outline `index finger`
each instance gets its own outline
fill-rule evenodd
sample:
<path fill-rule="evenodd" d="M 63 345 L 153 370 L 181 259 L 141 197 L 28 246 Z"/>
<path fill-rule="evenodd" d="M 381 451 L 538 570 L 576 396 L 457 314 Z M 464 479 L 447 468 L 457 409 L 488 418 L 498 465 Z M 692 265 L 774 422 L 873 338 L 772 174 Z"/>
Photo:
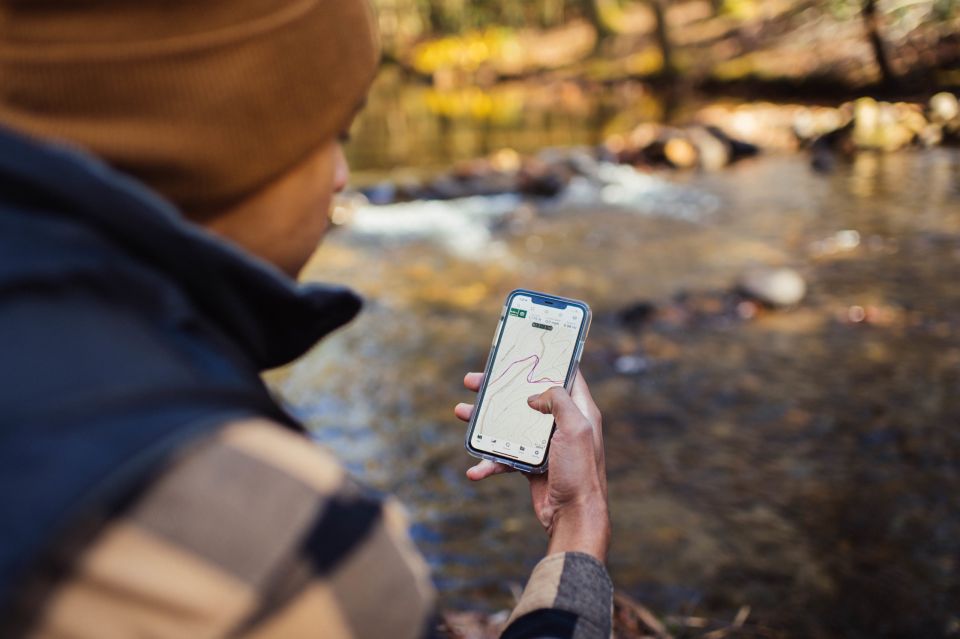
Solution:
<path fill-rule="evenodd" d="M 478 392 L 482 383 L 485 374 L 478 372 L 468 372 L 465 376 L 463 382 L 465 387 L 469 390 Z"/>

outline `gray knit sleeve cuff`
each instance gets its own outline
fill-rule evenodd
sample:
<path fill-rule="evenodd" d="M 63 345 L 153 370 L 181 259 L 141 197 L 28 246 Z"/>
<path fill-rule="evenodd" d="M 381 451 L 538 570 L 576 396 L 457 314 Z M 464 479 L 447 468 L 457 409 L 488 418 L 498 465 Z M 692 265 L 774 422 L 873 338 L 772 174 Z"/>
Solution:
<path fill-rule="evenodd" d="M 522 596 L 509 621 L 508 627 L 522 617 L 538 610 L 559 610 L 576 616 L 575 627 L 571 636 L 575 639 L 606 639 L 611 636 L 613 587 L 609 576 L 603 564 L 588 554 L 576 552 L 551 554 L 539 562 L 533 571 Z"/>

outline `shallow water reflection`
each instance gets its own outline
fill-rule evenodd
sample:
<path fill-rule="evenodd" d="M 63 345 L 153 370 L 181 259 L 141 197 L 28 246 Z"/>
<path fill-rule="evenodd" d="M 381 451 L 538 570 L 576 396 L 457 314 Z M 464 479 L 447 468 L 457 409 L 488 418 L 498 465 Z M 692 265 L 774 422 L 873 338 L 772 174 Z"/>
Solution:
<path fill-rule="evenodd" d="M 611 133 L 628 131 L 638 123 L 660 120 L 664 115 L 662 101 L 640 82 L 626 81 L 607 86 L 594 82 L 553 79 L 500 82 L 485 88 L 473 86 L 443 89 L 409 80 L 398 68 L 388 66 L 382 69 L 353 128 L 348 153 L 352 169 L 369 175 L 401 168 L 408 174 L 448 166 L 452 162 L 479 157 L 503 148 L 509 148 L 525 154 L 533 153 L 544 147 L 599 144 Z"/>
<path fill-rule="evenodd" d="M 884 156 L 864 155 L 828 176 L 812 174 L 802 156 L 757 159 L 716 174 L 675 176 L 672 183 L 713 195 L 720 204 L 709 216 L 695 221 L 608 208 L 546 211 L 533 208 L 490 224 L 489 252 L 464 258 L 431 237 L 402 238 L 339 229 L 309 266 L 309 277 L 352 284 L 369 299 L 359 320 L 271 379 L 315 431 L 370 483 L 398 493 L 412 511 L 416 540 L 432 565 L 446 606 L 496 609 L 510 605 L 509 581 L 520 583 L 545 548 L 544 536 L 530 514 L 525 480 L 514 474 L 471 485 L 462 474 L 471 462 L 462 448 L 464 428 L 452 415 L 453 404 L 469 399 L 460 382 L 463 372 L 482 367 L 502 298 L 518 285 L 587 299 L 597 315 L 582 366 L 605 418 L 614 538 L 609 564 L 616 583 L 661 613 L 679 612 L 730 618 L 742 604 L 777 636 L 944 636 L 957 631 L 960 615 L 960 297 L 960 154 L 949 149 Z M 806 277 L 811 291 L 799 308 L 747 318 L 726 311 L 726 292 L 742 267 L 755 263 L 792 265 Z M 624 325 L 619 311 L 642 300 L 659 309 L 646 321 Z M 631 375 L 618 374 L 614 364 L 624 356 L 638 358 Z"/>

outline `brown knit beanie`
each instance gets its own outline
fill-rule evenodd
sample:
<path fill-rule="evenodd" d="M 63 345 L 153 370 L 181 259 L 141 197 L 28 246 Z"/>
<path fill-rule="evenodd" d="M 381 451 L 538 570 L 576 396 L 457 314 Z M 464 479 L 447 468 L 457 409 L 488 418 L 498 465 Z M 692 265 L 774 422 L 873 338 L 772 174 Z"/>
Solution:
<path fill-rule="evenodd" d="M 204 213 L 234 203 L 284 173 L 341 132 L 359 106 L 375 73 L 379 55 L 374 15 L 365 0 L 0 0 L 0 123 L 38 137 L 77 144 L 146 183 L 187 211 Z"/>

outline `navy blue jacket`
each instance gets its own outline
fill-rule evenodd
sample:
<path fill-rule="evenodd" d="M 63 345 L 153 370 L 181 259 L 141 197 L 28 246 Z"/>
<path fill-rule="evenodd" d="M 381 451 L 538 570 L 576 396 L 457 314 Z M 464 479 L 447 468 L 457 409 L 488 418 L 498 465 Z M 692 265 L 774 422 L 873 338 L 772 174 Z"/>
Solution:
<path fill-rule="evenodd" d="M 183 220 L 171 205 L 135 181 L 80 152 L 34 141 L 0 128 L 0 605 L 47 545 L 79 515 L 111 510 L 160 470 L 175 450 L 237 416 L 264 416 L 299 428 L 266 391 L 258 372 L 285 363 L 302 354 L 323 335 L 355 317 L 361 301 L 347 289 L 317 285 L 298 286 L 276 270 Z"/>

